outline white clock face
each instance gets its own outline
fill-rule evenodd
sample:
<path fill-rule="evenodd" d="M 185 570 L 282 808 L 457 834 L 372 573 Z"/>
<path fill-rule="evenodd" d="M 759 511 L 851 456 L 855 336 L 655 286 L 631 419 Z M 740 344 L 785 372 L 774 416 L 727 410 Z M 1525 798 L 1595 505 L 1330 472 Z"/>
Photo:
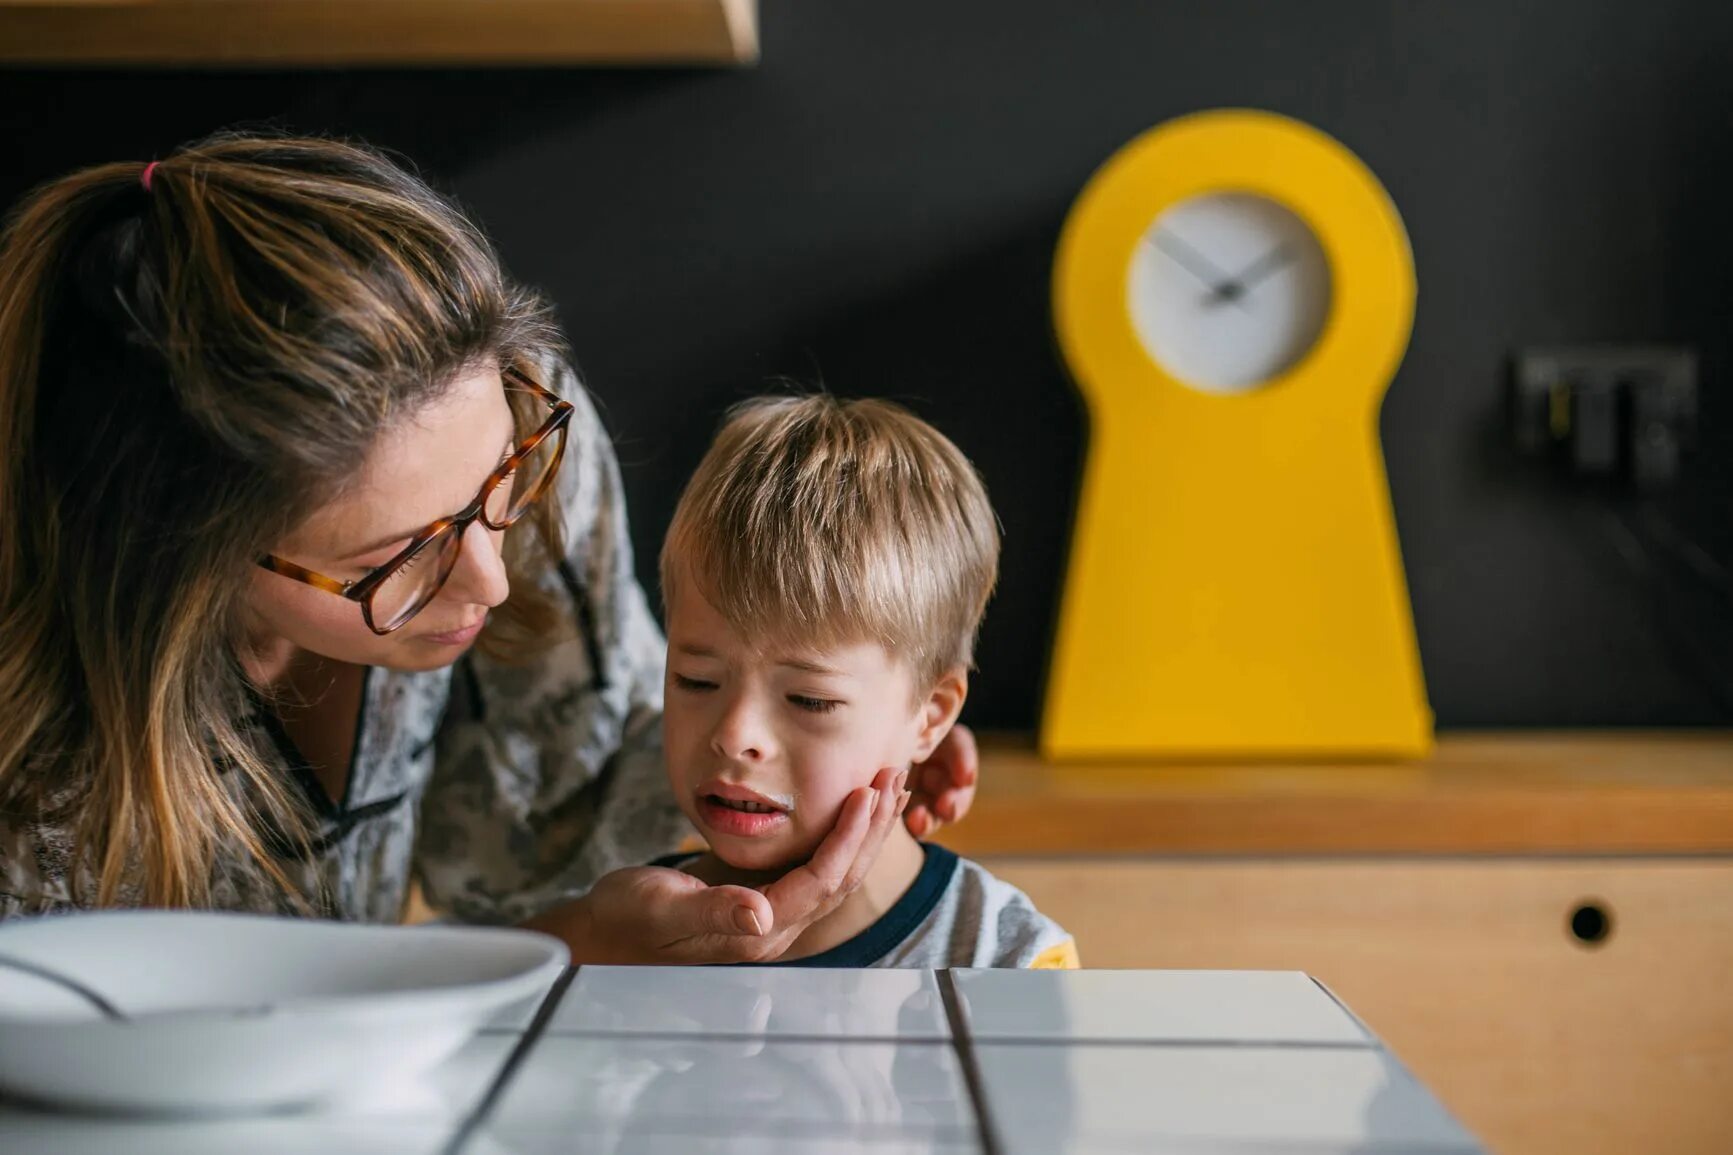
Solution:
<path fill-rule="evenodd" d="M 1228 394 L 1249 391 L 1291 367 L 1315 344 L 1328 314 L 1331 292 L 1329 266 L 1316 236 L 1295 214 L 1272 200 L 1248 193 L 1202 195 L 1179 203 L 1160 214 L 1141 239 L 1130 263 L 1127 290 L 1132 321 L 1146 350 L 1175 377 L 1199 391 Z"/>

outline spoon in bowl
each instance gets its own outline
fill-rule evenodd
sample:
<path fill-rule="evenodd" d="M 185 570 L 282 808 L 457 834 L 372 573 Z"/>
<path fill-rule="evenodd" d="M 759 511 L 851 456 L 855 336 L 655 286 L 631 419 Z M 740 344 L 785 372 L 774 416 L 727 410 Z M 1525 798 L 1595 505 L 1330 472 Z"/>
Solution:
<path fill-rule="evenodd" d="M 128 1021 L 129 1017 L 103 996 L 82 982 L 52 969 L 30 961 L 0 954 L 0 968 L 11 969 L 54 984 L 78 996 L 95 1008 L 106 1018 L 113 1021 Z"/>

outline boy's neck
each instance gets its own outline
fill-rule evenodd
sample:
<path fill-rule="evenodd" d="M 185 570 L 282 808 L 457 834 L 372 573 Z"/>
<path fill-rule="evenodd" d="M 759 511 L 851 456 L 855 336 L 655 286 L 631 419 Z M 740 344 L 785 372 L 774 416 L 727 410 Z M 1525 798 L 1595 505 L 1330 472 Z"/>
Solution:
<path fill-rule="evenodd" d="M 862 933 L 884 916 L 913 884 L 922 867 L 925 855 L 920 844 L 900 821 L 892 829 L 864 881 L 833 912 L 809 926 L 781 958 L 787 961 L 805 958 L 827 951 Z M 711 885 L 726 884 L 764 886 L 778 876 L 737 870 L 707 851 L 683 869 Z"/>

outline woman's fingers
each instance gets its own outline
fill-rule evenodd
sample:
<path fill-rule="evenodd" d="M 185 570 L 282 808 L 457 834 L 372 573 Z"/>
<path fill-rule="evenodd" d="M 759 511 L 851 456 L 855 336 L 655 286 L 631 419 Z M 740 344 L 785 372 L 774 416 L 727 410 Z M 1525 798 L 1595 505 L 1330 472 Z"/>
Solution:
<path fill-rule="evenodd" d="M 763 944 L 774 923 L 774 911 L 765 896 L 750 888 L 735 886 L 710 887 L 698 879 L 675 870 L 653 867 L 636 867 L 614 871 L 600 879 L 586 896 L 545 913 L 526 925 L 564 938 L 571 948 L 574 961 L 581 963 L 673 964 L 769 957 Z"/>
<path fill-rule="evenodd" d="M 860 882 L 874 862 L 899 811 L 899 798 L 908 772 L 881 769 L 870 786 L 851 794 L 836 825 L 809 861 L 763 889 L 774 908 L 778 939 L 786 938 L 782 950 L 810 924 L 832 911 Z"/>
<path fill-rule="evenodd" d="M 846 801 L 836 825 L 808 861 L 764 888 L 764 894 L 770 900 L 778 928 L 804 927 L 819 917 L 842 887 L 850 869 L 865 846 L 876 816 L 888 807 L 884 786 L 889 771 L 880 771 L 872 786 L 855 791 Z"/>
<path fill-rule="evenodd" d="M 906 789 L 910 771 L 903 770 L 883 786 L 884 793 L 879 796 L 866 837 L 848 869 L 837 902 L 859 887 L 876 861 L 885 841 L 896 824 L 901 821 L 910 797 Z"/>
<path fill-rule="evenodd" d="M 673 919 L 670 928 L 674 940 L 693 938 L 703 935 L 760 937 L 770 932 L 774 924 L 774 910 L 764 895 L 750 888 L 727 885 L 701 889 L 670 905 L 666 912 Z"/>
<path fill-rule="evenodd" d="M 957 723 L 947 734 L 947 741 L 953 751 L 950 763 L 952 770 L 952 785 L 959 789 L 973 787 L 978 780 L 979 768 L 979 749 L 971 728 Z"/>
<path fill-rule="evenodd" d="M 673 963 L 760 962 L 778 958 L 812 922 L 831 910 L 842 892 L 850 866 L 866 844 L 872 829 L 872 816 L 882 791 L 866 787 L 849 796 L 837 825 L 811 860 L 760 891 L 732 885 L 718 885 L 672 899 L 660 912 L 663 940 L 659 945 L 660 961 Z M 758 933 L 740 931 L 736 919 L 758 922 Z"/>
<path fill-rule="evenodd" d="M 677 963 L 764 961 L 781 956 L 808 926 L 831 912 L 864 881 L 895 825 L 904 819 L 912 797 L 905 788 L 911 772 L 883 768 L 868 786 L 850 795 L 835 826 L 808 861 L 759 891 L 739 886 L 706 886 L 701 880 L 674 870 L 652 867 L 627 868 L 606 876 L 583 898 L 537 921 L 540 927 L 567 939 L 578 962 Z"/>
<path fill-rule="evenodd" d="M 955 725 L 926 761 L 914 767 L 914 796 L 909 827 L 915 837 L 928 837 L 944 824 L 961 820 L 971 807 L 979 774 L 978 749 L 972 732 L 965 726 Z"/>
<path fill-rule="evenodd" d="M 781 936 L 772 936 L 775 914 L 767 896 L 749 888 L 731 885 L 712 886 L 679 898 L 663 911 L 664 939 L 660 945 L 658 961 L 669 963 L 695 963 L 761 961 L 776 957 L 786 948 L 786 943 L 778 945 Z"/>

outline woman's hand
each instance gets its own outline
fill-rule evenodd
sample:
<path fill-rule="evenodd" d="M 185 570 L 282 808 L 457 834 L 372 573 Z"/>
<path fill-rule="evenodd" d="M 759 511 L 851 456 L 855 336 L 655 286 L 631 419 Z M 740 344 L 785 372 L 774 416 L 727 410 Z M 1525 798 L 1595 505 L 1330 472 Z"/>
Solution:
<path fill-rule="evenodd" d="M 920 840 L 929 837 L 944 825 L 960 821 L 971 807 L 978 777 L 978 752 L 974 736 L 968 727 L 955 724 L 927 761 L 917 764 L 911 768 L 912 803 L 907 812 L 906 822 L 911 834 Z"/>
<path fill-rule="evenodd" d="M 606 875 L 582 898 L 547 911 L 524 925 L 565 939 L 578 964 L 679 964 L 771 961 L 784 953 L 807 927 L 835 910 L 868 874 L 886 838 L 909 804 L 908 772 L 882 769 L 871 784 L 850 795 L 834 828 L 808 862 L 759 890 L 734 885 L 710 886 L 680 871 L 655 867 L 626 868 Z"/>

